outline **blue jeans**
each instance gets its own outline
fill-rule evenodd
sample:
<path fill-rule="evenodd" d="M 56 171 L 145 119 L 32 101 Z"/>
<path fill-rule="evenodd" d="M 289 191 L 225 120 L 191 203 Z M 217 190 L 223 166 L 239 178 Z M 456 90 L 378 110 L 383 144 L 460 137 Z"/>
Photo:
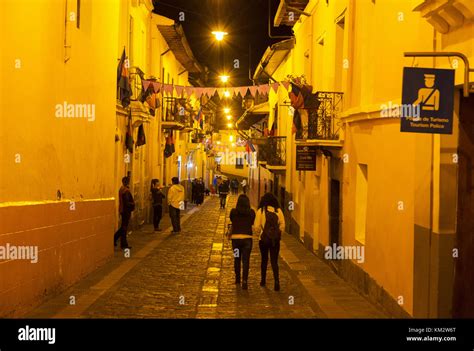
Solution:
<path fill-rule="evenodd" d="M 241 274 L 241 261 L 243 264 L 243 281 L 247 283 L 248 279 L 250 262 L 250 256 L 253 244 L 253 240 L 250 238 L 246 239 L 232 239 L 232 246 L 234 257 L 234 268 L 235 272 L 236 280 L 240 280 Z"/>

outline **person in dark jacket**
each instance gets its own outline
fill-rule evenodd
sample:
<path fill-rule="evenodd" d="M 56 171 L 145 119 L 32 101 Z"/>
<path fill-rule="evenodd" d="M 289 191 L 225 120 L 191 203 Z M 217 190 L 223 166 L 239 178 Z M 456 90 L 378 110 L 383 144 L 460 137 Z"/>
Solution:
<path fill-rule="evenodd" d="M 205 190 L 203 181 L 201 180 L 203 179 L 198 179 L 195 185 L 195 201 L 196 205 L 200 205 L 203 203 L 204 199 L 204 194 Z"/>
<path fill-rule="evenodd" d="M 120 245 L 122 249 L 128 249 L 132 248 L 128 245 L 127 238 L 127 234 L 128 226 L 132 211 L 135 209 L 135 205 L 134 200 L 129 188 L 129 184 L 130 180 L 129 177 L 122 177 L 122 185 L 119 191 L 119 211 L 121 218 L 121 226 L 117 231 L 114 236 L 114 246 L 116 246 L 117 241 L 120 236 L 121 245 Z"/>
<path fill-rule="evenodd" d="M 162 212 L 163 200 L 165 196 L 162 191 L 158 179 L 152 179 L 151 184 L 151 192 L 153 211 L 153 219 L 154 231 L 161 231 L 159 225 L 162 218 Z"/>
<path fill-rule="evenodd" d="M 237 178 L 233 178 L 231 182 L 231 186 L 232 192 L 233 195 L 237 195 L 238 194 L 239 184 L 239 180 L 238 182 Z"/>
<path fill-rule="evenodd" d="M 221 209 L 225 209 L 227 195 L 228 195 L 230 189 L 229 188 L 229 183 L 227 179 L 220 184 L 218 188 L 219 192 L 220 202 L 220 207 Z"/>
<path fill-rule="evenodd" d="M 237 202 L 236 208 L 232 209 L 230 213 L 230 220 L 232 224 L 232 230 L 231 234 L 232 246 L 234 257 L 234 269 L 236 278 L 235 283 L 240 285 L 241 277 L 241 262 L 242 264 L 242 289 L 247 290 L 248 286 L 248 280 L 250 261 L 250 256 L 253 244 L 252 235 L 252 227 L 254 223 L 256 215 L 255 211 L 250 206 L 250 199 L 245 195 L 240 195 Z"/>

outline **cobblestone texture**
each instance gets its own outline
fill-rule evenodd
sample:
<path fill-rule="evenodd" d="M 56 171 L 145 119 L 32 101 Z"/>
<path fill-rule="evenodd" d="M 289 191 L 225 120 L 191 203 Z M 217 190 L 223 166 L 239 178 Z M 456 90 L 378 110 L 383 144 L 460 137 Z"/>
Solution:
<path fill-rule="evenodd" d="M 170 230 L 154 234 L 150 228 L 131 234 L 130 243 L 133 247 L 130 258 L 126 258 L 116 249 L 114 260 L 81 281 L 64 293 L 50 300 L 30 313 L 28 317 L 119 318 L 297 318 L 358 317 L 375 318 L 384 316 L 337 276 L 312 254 L 308 252 L 292 237 L 285 235 L 283 246 L 296 262 L 293 268 L 284 260 L 280 258 L 280 276 L 281 292 L 273 291 L 273 279 L 270 266 L 267 275 L 267 287 L 260 287 L 260 255 L 256 237 L 253 244 L 248 290 L 244 290 L 234 283 L 233 256 L 230 243 L 224 238 L 224 230 L 230 209 L 235 205 L 236 197 L 231 196 L 226 210 L 220 210 L 218 197 L 210 197 L 203 205 L 187 214 L 180 234 L 170 234 Z M 69 296 L 75 296 L 79 306 L 68 306 Z M 319 278 L 312 276 L 313 271 L 327 275 Z M 169 226 L 169 219 L 165 218 L 164 226 Z M 328 284 L 335 287 L 333 291 L 326 288 Z M 318 289 L 317 282 L 326 285 Z M 331 315 L 330 310 L 335 310 L 337 314 Z M 319 305 L 318 298 L 324 303 Z"/>

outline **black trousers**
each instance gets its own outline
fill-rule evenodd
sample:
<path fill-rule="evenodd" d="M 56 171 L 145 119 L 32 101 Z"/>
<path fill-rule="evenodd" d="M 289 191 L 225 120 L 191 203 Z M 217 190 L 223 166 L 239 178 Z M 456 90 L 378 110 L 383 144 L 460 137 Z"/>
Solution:
<path fill-rule="evenodd" d="M 240 281 L 241 275 L 241 265 L 244 273 L 242 275 L 244 283 L 248 281 L 250 261 L 250 257 L 253 244 L 253 240 L 250 238 L 246 239 L 232 239 L 232 246 L 234 258 L 234 268 L 236 279 Z"/>
<path fill-rule="evenodd" d="M 131 216 L 131 212 L 123 212 L 121 215 L 121 219 L 122 219 L 120 228 L 117 231 L 114 236 L 114 245 L 115 245 L 118 239 L 119 238 L 120 238 L 121 244 L 120 243 L 121 248 L 125 248 L 129 246 L 127 240 L 127 233 L 129 222 Z"/>
<path fill-rule="evenodd" d="M 259 241 L 259 246 L 261 254 L 261 279 L 264 283 L 266 280 L 266 276 L 268 261 L 268 254 L 270 254 L 271 267 L 272 267 L 274 279 L 275 283 L 279 283 L 279 271 L 278 260 L 280 248 L 280 242 L 277 242 L 274 246 L 265 244 L 261 241 Z"/>
<path fill-rule="evenodd" d="M 169 206 L 169 213 L 173 229 L 173 232 L 179 232 L 181 231 L 180 222 L 180 209 L 174 207 L 170 205 Z"/>
<path fill-rule="evenodd" d="M 220 206 L 221 208 L 225 208 L 227 194 L 220 194 Z"/>
<path fill-rule="evenodd" d="M 153 206 L 153 220 L 154 228 L 155 230 L 159 229 L 159 225 L 162 218 L 162 205 L 155 205 L 157 206 Z"/>

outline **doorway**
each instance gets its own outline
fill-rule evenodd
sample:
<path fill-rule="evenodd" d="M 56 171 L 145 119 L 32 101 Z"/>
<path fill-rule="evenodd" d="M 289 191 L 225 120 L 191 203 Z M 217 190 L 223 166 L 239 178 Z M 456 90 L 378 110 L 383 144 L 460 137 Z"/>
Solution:
<path fill-rule="evenodd" d="M 340 184 L 339 180 L 331 179 L 330 186 L 330 202 L 329 206 L 330 214 L 330 218 L 329 222 L 330 228 L 330 245 L 336 244 L 336 246 L 339 246 L 340 213 Z"/>

